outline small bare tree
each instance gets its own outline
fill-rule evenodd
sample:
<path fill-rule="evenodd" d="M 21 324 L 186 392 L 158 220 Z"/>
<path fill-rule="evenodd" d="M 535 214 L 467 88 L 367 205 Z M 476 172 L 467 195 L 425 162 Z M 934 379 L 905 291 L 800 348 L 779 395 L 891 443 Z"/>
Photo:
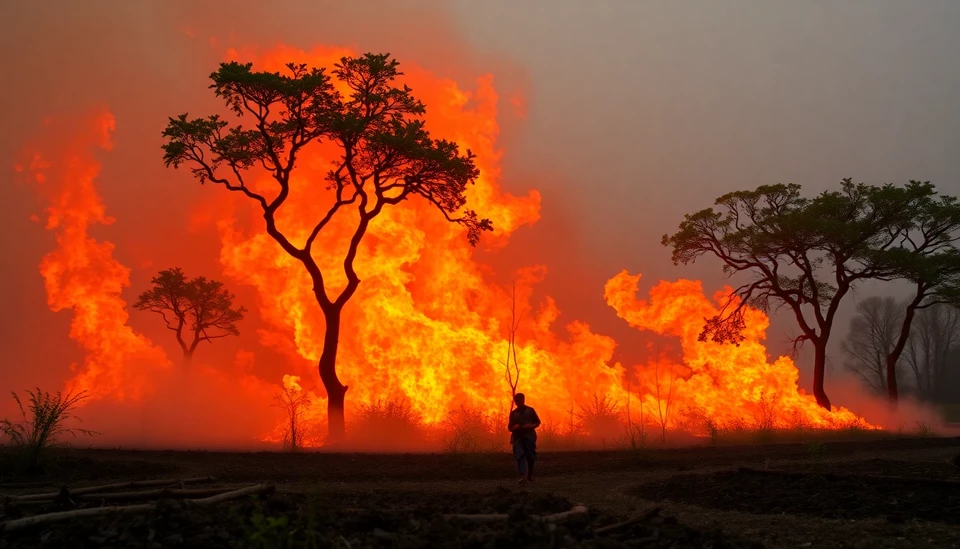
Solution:
<path fill-rule="evenodd" d="M 639 424 L 635 426 L 632 421 L 630 384 L 628 378 L 626 389 L 627 394 L 626 409 L 627 419 L 628 439 L 631 449 L 635 450 L 646 445 L 647 434 L 645 426 L 645 419 L 643 396 L 641 391 L 639 400 L 640 410 Z"/>
<path fill-rule="evenodd" d="M 508 333 L 508 343 L 507 348 L 506 361 L 499 361 L 505 367 L 505 379 L 511 390 L 511 399 L 510 410 L 512 411 L 515 405 L 513 398 L 516 394 L 520 378 L 521 371 L 518 363 L 516 349 L 516 335 L 525 310 L 517 311 L 516 285 L 515 281 L 512 286 L 511 303 L 511 318 Z"/>
<path fill-rule="evenodd" d="M 287 423 L 282 444 L 292 452 L 296 452 L 303 448 L 304 435 L 307 429 L 306 411 L 310 405 L 309 395 L 299 386 L 299 376 L 290 376 L 284 375 L 284 387 L 282 392 L 274 396 L 275 406 L 283 410 L 287 417 Z"/>
<path fill-rule="evenodd" d="M 755 427 L 762 432 L 772 432 L 779 426 L 778 413 L 780 398 L 779 392 L 768 392 L 765 390 L 761 390 L 759 401 L 757 403 L 757 409 L 754 415 Z"/>
<path fill-rule="evenodd" d="M 669 420 L 670 407 L 672 402 L 673 390 L 675 375 L 673 368 L 669 368 L 670 376 L 666 396 L 666 401 L 664 402 L 661 391 L 660 366 L 660 354 L 658 345 L 657 350 L 657 355 L 655 363 L 655 383 L 657 398 L 657 402 L 659 421 L 661 428 L 661 442 L 665 443 L 666 426 Z"/>

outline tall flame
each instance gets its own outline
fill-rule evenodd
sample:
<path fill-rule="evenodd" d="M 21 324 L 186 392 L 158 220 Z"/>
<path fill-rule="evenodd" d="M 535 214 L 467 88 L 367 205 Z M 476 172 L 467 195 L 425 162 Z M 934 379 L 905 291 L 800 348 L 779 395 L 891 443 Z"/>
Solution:
<path fill-rule="evenodd" d="M 82 368 L 72 365 L 75 375 L 67 384 L 68 391 L 85 391 L 95 398 L 109 396 L 115 400 L 140 399 L 151 373 L 169 364 L 163 350 L 127 325 L 128 313 L 120 292 L 129 285 L 130 270 L 113 257 L 114 245 L 107 241 L 99 241 L 88 234 L 92 225 L 112 225 L 95 184 L 102 165 L 94 156 L 94 150 L 111 151 L 115 121 L 111 112 L 101 111 L 81 121 L 77 127 L 62 131 L 67 121 L 52 119 L 44 121 L 47 131 L 43 140 L 27 147 L 28 164 L 17 166 L 16 170 L 29 173 L 47 203 L 45 228 L 56 233 L 57 248 L 42 258 L 40 270 L 45 282 L 48 306 L 54 311 L 73 309 L 70 337 L 78 342 L 85 354 Z"/>
<path fill-rule="evenodd" d="M 813 397 L 803 393 L 798 387 L 798 370 L 789 358 L 781 356 L 772 363 L 767 363 L 767 351 L 762 343 L 769 325 L 769 318 L 760 310 L 748 309 L 745 318 L 744 340 L 739 346 L 698 340 L 704 318 L 714 317 L 718 312 L 717 306 L 705 297 L 700 281 L 682 280 L 658 283 L 651 291 L 650 303 L 635 299 L 640 276 L 623 271 L 607 282 L 605 289 L 605 299 L 620 317 L 636 328 L 679 338 L 682 350 L 682 363 L 685 368 L 684 377 L 673 381 L 672 397 L 678 408 L 694 411 L 717 426 L 728 426 L 744 421 L 767 428 L 783 428 L 803 425 L 816 428 L 838 428 L 858 422 L 858 417 L 844 407 L 828 411 L 819 406 Z M 647 367 L 643 376 L 647 387 L 656 387 L 658 373 Z M 732 289 L 725 288 L 714 295 L 714 302 L 724 303 Z M 648 393 L 647 399 L 652 407 L 658 406 L 654 390 Z"/>

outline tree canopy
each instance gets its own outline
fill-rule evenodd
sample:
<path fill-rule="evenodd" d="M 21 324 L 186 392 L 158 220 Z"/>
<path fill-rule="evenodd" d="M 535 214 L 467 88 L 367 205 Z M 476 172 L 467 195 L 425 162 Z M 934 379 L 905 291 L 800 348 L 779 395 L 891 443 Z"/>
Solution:
<path fill-rule="evenodd" d="M 252 64 L 224 63 L 211 76 L 213 90 L 240 122 L 234 125 L 218 115 L 191 119 L 186 113 L 171 119 L 164 133 L 164 162 L 169 166 L 187 165 L 200 183 L 213 182 L 253 200 L 262 208 L 266 231 L 288 254 L 299 261 L 312 278 L 313 292 L 327 322 L 318 370 L 328 397 L 329 430 L 333 441 L 342 437 L 344 429 L 343 404 L 346 388 L 336 374 L 341 312 L 361 282 L 353 263 L 370 223 L 383 209 L 415 196 L 430 203 L 449 221 L 463 226 L 469 243 L 476 246 L 482 232 L 492 230 L 492 223 L 466 207 L 465 189 L 479 176 L 472 151 L 461 152 L 456 142 L 431 138 L 424 121 L 425 105 L 415 98 L 410 87 L 395 83 L 401 75 L 398 62 L 386 54 L 367 54 L 357 57 L 344 57 L 329 71 L 296 63 L 288 63 L 286 73 L 254 71 Z M 291 196 L 290 179 L 306 146 L 322 142 L 336 145 L 340 154 L 323 182 L 333 204 L 316 220 L 303 242 L 295 242 L 276 225 L 276 214 Z M 341 262 L 347 284 L 332 293 L 314 256 L 314 242 L 335 216 L 350 213 L 354 230 Z M 258 191 L 248 185 L 250 169 L 266 171 L 276 184 L 272 192 Z M 334 85 L 334 78 L 348 92 L 341 94 Z"/>
<path fill-rule="evenodd" d="M 955 245 L 960 236 L 960 204 L 955 197 L 939 195 L 929 182 L 910 181 L 909 187 L 923 192 L 909 212 L 911 216 L 910 222 L 900 238 L 897 245 L 873 254 L 872 260 L 912 285 L 913 295 L 906 303 L 896 338 L 886 357 L 886 387 L 888 398 L 893 402 L 898 401 L 897 363 L 910 339 L 911 326 L 918 311 L 939 305 L 960 305 L 960 252 Z"/>
<path fill-rule="evenodd" d="M 813 198 L 802 197 L 800 186 L 795 184 L 763 185 L 754 190 L 729 193 L 717 199 L 714 207 L 686 215 L 677 232 L 663 237 L 662 244 L 671 248 L 674 264 L 688 264 L 706 254 L 719 258 L 727 275 L 745 274 L 750 279 L 738 286 L 716 316 L 706 320 L 700 339 L 737 343 L 742 342 L 743 314 L 748 306 L 768 310 L 772 307 L 786 307 L 792 311 L 800 329 L 795 345 L 810 341 L 815 349 L 814 394 L 822 407 L 829 408 L 830 403 L 823 389 L 826 347 L 840 303 L 856 283 L 867 279 L 890 280 L 901 276 L 900 265 L 892 260 L 891 252 L 913 225 L 921 202 L 934 193 L 931 185 L 914 182 L 902 187 L 892 185 L 874 186 L 845 179 L 838 190 L 826 191 Z"/>
<path fill-rule="evenodd" d="M 154 312 L 161 315 L 165 322 L 167 328 L 173 331 L 186 359 L 190 359 L 200 342 L 240 335 L 236 323 L 243 319 L 246 311 L 245 307 L 233 308 L 234 294 L 224 288 L 221 282 L 200 277 L 188 280 L 180 268 L 172 268 L 161 272 L 152 279 L 152 288 L 142 293 L 134 306 L 137 310 Z"/>

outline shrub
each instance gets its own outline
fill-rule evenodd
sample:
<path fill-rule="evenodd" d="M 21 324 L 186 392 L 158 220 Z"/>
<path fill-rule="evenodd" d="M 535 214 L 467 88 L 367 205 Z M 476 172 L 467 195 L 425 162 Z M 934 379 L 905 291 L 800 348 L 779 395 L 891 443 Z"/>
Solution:
<path fill-rule="evenodd" d="M 407 398 L 396 400 L 380 400 L 368 405 L 362 405 L 350 431 L 350 442 L 364 449 L 381 450 L 411 450 L 425 445 L 425 433 L 422 419 L 412 408 Z"/>
<path fill-rule="evenodd" d="M 917 420 L 915 423 L 916 427 L 915 431 L 915 435 L 920 438 L 934 438 L 938 436 L 935 429 L 925 422 L 921 420 Z"/>
<path fill-rule="evenodd" d="M 286 420 L 283 427 L 283 437 L 282 441 L 283 447 L 293 452 L 297 452 L 303 449 L 307 438 L 311 436 L 309 424 L 307 418 L 307 412 L 311 404 L 311 400 L 308 394 L 300 389 L 297 385 L 289 384 L 284 387 L 284 391 L 274 396 L 274 406 L 280 408 L 286 414 Z"/>
<path fill-rule="evenodd" d="M 622 413 L 619 405 L 608 395 L 601 396 L 594 394 L 593 399 L 585 405 L 581 405 L 578 417 L 580 421 L 580 428 L 592 437 L 597 438 L 613 440 L 622 434 L 623 428 Z"/>
<path fill-rule="evenodd" d="M 54 396 L 37 388 L 36 392 L 28 390 L 29 402 L 25 411 L 23 402 L 16 392 L 11 393 L 20 411 L 23 420 L 17 424 L 5 419 L 0 421 L 0 431 L 9 438 L 12 444 L 24 452 L 25 466 L 30 471 L 38 470 L 41 466 L 45 448 L 63 444 L 58 440 L 63 434 L 75 437 L 79 434 L 90 436 L 100 434 L 91 430 L 65 427 L 65 423 L 71 419 L 81 420 L 73 415 L 73 410 L 79 402 L 87 398 L 86 392 L 64 395 L 58 391 Z M 30 412 L 29 418 L 26 410 Z"/>
<path fill-rule="evenodd" d="M 497 416 L 476 408 L 469 408 L 462 405 L 451 413 L 441 427 L 444 451 L 451 453 L 469 453 L 490 452 L 504 449 L 508 439 L 505 421 L 501 422 L 497 420 Z"/>

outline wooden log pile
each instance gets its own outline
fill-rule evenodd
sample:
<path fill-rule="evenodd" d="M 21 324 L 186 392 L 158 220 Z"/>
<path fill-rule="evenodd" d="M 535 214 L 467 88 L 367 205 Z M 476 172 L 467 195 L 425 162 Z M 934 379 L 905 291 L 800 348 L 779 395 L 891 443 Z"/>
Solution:
<path fill-rule="evenodd" d="M 212 477 L 182 479 L 163 479 L 117 483 L 71 489 L 64 485 L 57 491 L 18 495 L 0 496 L 0 503 L 3 511 L 41 506 L 54 506 L 64 510 L 11 519 L 0 522 L 0 533 L 13 531 L 81 518 L 86 518 L 147 513 L 157 510 L 163 505 L 173 503 L 186 507 L 197 506 L 209 506 L 251 495 L 269 493 L 276 488 L 271 484 L 257 484 L 239 487 L 227 486 L 200 488 L 186 488 L 187 485 L 211 483 L 216 480 Z M 129 505 L 115 505 L 123 502 L 146 502 Z"/>

